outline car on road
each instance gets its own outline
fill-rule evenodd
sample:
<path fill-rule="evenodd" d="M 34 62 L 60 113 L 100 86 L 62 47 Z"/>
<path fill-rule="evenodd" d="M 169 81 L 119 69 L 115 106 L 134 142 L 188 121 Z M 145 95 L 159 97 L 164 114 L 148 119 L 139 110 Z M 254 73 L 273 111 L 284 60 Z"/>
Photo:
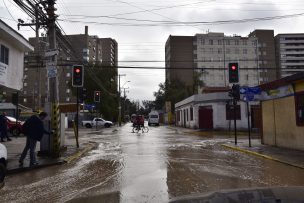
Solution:
<path fill-rule="evenodd" d="M 107 128 L 111 127 L 113 124 L 113 122 L 105 120 L 101 118 L 95 118 L 91 121 L 82 121 L 82 126 L 85 126 L 86 128 L 90 128 L 98 126 L 103 126 Z"/>
<path fill-rule="evenodd" d="M 3 184 L 6 173 L 7 157 L 7 151 L 6 147 L 2 144 L 0 144 L 0 188 L 2 184 Z"/>
<path fill-rule="evenodd" d="M 11 134 L 15 136 L 17 136 L 21 134 L 22 132 L 22 126 L 24 123 L 23 121 L 19 121 L 19 119 L 16 123 L 16 118 L 10 116 L 6 116 L 8 129 Z"/>

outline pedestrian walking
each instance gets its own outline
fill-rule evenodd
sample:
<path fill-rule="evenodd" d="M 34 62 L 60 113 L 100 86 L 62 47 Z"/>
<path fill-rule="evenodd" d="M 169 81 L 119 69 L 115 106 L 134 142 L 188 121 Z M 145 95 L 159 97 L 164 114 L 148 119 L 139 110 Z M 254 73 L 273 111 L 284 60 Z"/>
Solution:
<path fill-rule="evenodd" d="M 7 121 L 6 114 L 7 116 L 6 112 L 3 112 L 0 116 L 0 132 L 1 142 L 4 142 L 4 138 L 7 138 L 7 141 L 11 141 L 11 140 L 8 135 L 7 130 L 8 126 L 7 125 Z"/>
<path fill-rule="evenodd" d="M 43 112 L 41 112 L 38 116 L 36 115 L 31 116 L 23 125 L 23 130 L 26 137 L 26 144 L 24 149 L 19 160 L 20 167 L 21 166 L 23 166 L 23 162 L 27 154 L 28 150 L 30 150 L 30 166 L 38 165 L 38 162 L 36 162 L 35 150 L 36 148 L 36 143 L 42 139 L 44 133 L 46 134 L 50 134 L 50 132 L 49 132 L 44 129 L 43 120 L 47 117 L 47 113 Z"/>

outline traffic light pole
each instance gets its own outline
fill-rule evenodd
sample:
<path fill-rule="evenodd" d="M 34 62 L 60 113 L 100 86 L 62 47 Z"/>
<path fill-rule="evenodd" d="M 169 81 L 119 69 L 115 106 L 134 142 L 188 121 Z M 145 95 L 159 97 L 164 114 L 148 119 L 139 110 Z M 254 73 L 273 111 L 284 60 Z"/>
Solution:
<path fill-rule="evenodd" d="M 76 127 L 76 136 L 75 134 L 76 138 L 76 144 L 78 149 L 79 147 L 79 141 L 78 139 L 79 135 L 78 137 L 79 133 L 79 89 L 80 88 L 76 87 L 76 100 L 77 98 L 76 106 L 77 110 L 76 111 L 76 116 L 75 121 L 76 119 L 75 123 Z"/>
<path fill-rule="evenodd" d="M 236 106 L 237 102 L 234 98 L 233 100 L 233 104 L 234 108 L 233 106 L 234 112 L 234 129 L 235 141 L 235 145 L 237 145 L 237 135 L 236 120 Z"/>
<path fill-rule="evenodd" d="M 250 127 L 251 129 L 250 124 L 250 114 L 249 107 L 249 103 L 247 100 L 246 104 L 247 110 L 248 129 L 249 143 L 249 147 L 251 147 L 251 130 Z"/>

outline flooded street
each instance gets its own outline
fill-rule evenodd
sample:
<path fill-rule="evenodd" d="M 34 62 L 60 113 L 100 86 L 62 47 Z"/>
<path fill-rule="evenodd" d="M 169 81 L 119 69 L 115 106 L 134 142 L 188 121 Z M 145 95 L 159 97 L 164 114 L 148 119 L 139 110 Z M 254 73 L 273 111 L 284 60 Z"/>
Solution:
<path fill-rule="evenodd" d="M 92 151 L 74 163 L 31 171 L 7 177 L 5 186 L 0 191 L 0 202 L 84 202 L 84 198 L 90 197 L 90 202 L 167 202 L 173 198 L 185 195 L 201 193 L 223 189 L 247 188 L 263 186 L 269 186 L 304 185 L 304 170 L 272 161 L 255 157 L 221 147 L 220 143 L 227 143 L 228 139 L 219 139 L 195 136 L 170 127 L 150 127 L 149 133 L 132 133 L 131 123 L 117 130 L 113 128 L 105 129 L 100 134 L 89 134 L 81 138 L 81 142 L 95 141 L 99 144 L 98 148 Z"/>

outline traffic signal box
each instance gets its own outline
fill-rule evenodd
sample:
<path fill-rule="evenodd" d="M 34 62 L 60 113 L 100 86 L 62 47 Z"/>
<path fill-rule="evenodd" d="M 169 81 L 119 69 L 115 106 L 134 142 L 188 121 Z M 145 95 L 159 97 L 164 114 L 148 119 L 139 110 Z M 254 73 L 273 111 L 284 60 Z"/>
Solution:
<path fill-rule="evenodd" d="M 229 83 L 238 83 L 239 81 L 239 70 L 238 63 L 229 63 Z"/>
<path fill-rule="evenodd" d="M 101 92 L 99 91 L 94 91 L 94 102 L 100 102 Z"/>
<path fill-rule="evenodd" d="M 235 85 L 235 83 L 232 87 L 232 88 L 229 92 L 229 96 L 233 98 L 234 100 L 239 101 L 240 99 L 240 87 L 239 85 Z"/>
<path fill-rule="evenodd" d="M 73 66 L 72 75 L 72 86 L 75 87 L 83 87 L 84 79 L 84 67 L 81 65 L 75 65 Z"/>

